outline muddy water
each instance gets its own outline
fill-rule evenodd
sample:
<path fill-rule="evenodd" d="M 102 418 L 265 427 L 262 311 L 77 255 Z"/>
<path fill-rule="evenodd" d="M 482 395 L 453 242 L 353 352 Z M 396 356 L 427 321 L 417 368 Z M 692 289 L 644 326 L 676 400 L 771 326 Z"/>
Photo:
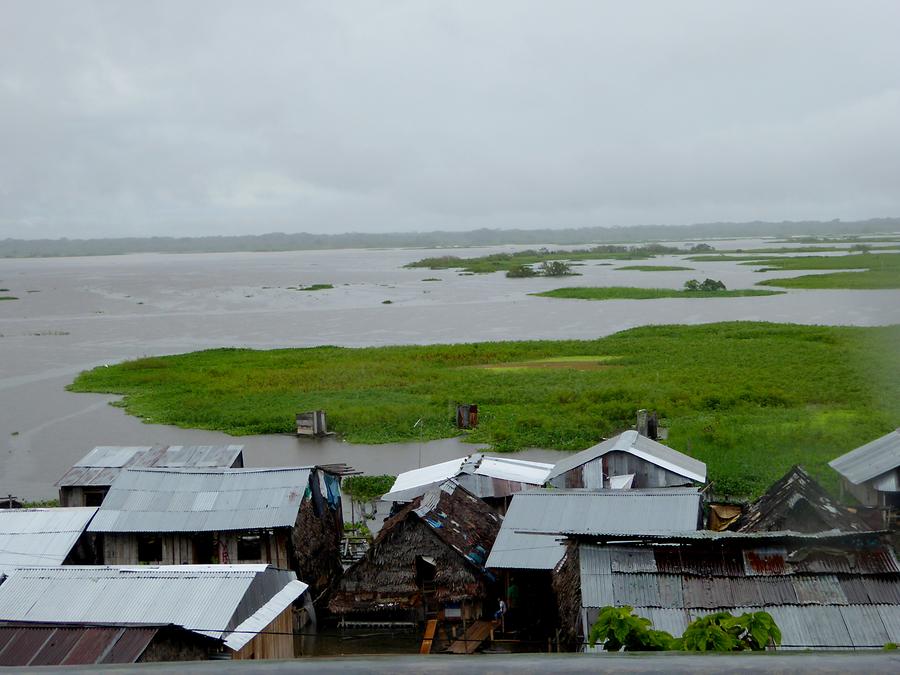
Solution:
<path fill-rule="evenodd" d="M 695 270 L 682 272 L 644 272 L 615 270 L 629 263 L 590 261 L 577 269 L 583 276 L 566 279 L 505 279 L 502 274 L 463 276 L 452 270 L 402 269 L 404 263 L 429 255 L 480 255 L 513 247 L 491 249 L 348 251 L 182 255 L 144 255 L 56 259 L 0 260 L 0 286 L 20 300 L 0 302 L 0 493 L 30 498 L 53 497 L 55 480 L 93 445 L 244 443 L 247 465 L 285 465 L 344 461 L 366 472 L 393 473 L 469 453 L 473 447 L 451 440 L 422 444 L 356 446 L 333 440 L 305 444 L 290 436 L 229 437 L 225 434 L 144 424 L 107 404 L 115 397 L 67 393 L 64 388 L 80 370 L 125 359 L 223 346 L 267 348 L 329 344 L 351 346 L 549 338 L 593 338 L 643 324 L 696 323 L 741 319 L 827 324 L 878 325 L 900 322 L 900 294 L 896 291 L 792 291 L 784 295 L 757 298 L 592 302 L 531 297 L 530 293 L 568 285 L 626 285 L 679 288 L 687 278 L 721 278 L 729 288 L 745 288 L 764 278 L 805 274 L 801 272 L 758 273 L 732 262 L 686 263 L 674 256 L 657 257 L 651 264 L 682 264 Z M 558 453 L 532 450 L 519 456 L 554 462 Z M 332 290 L 305 292 L 290 288 L 317 283 L 334 284 Z M 749 249 L 762 243 L 743 240 L 738 245 Z"/>

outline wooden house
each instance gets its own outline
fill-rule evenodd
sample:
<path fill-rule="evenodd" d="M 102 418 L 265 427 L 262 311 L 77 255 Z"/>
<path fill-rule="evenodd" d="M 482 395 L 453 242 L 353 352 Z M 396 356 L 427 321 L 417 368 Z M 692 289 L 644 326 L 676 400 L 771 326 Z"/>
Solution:
<path fill-rule="evenodd" d="M 420 621 L 429 618 L 469 621 L 480 618 L 496 599 L 495 579 L 483 566 L 499 529 L 502 518 L 482 501 L 452 481 L 447 481 L 417 498 L 387 520 L 364 557 L 347 570 L 329 604 L 331 611 L 342 615 L 367 616 L 379 615 L 385 619 L 402 619 Z"/>
<path fill-rule="evenodd" d="M 900 510 L 900 428 L 853 450 L 829 462 L 830 466 L 841 475 L 841 485 L 843 490 L 849 493 L 863 505 L 883 510 L 885 523 L 890 522 L 893 514 Z"/>
<path fill-rule="evenodd" d="M 99 563 L 121 565 L 148 564 L 178 565 L 185 564 L 264 563 L 294 571 L 318 593 L 330 587 L 341 574 L 339 554 L 343 525 L 339 474 L 317 467 L 224 469 L 127 469 L 119 473 L 87 531 L 97 537 L 97 548 L 101 553 Z"/>
<path fill-rule="evenodd" d="M 99 446 L 92 449 L 89 453 L 70 468 L 57 482 L 60 506 L 99 506 L 113 483 L 121 471 L 130 468 L 243 468 L 242 444 L 225 446 Z"/>
<path fill-rule="evenodd" d="M 706 464 L 666 446 L 633 430 L 629 430 L 560 461 L 550 472 L 547 479 L 548 484 L 558 488 L 618 489 L 625 488 L 651 488 L 688 486 L 705 483 L 706 478 Z"/>
<path fill-rule="evenodd" d="M 0 642 L 0 665 L 18 665 L 9 661 L 26 661 L 25 665 L 47 664 L 74 639 L 82 644 L 70 657 L 83 663 L 193 660 L 211 658 L 253 659 L 294 657 L 292 605 L 299 602 L 310 608 L 307 584 L 297 580 L 293 572 L 265 565 L 163 566 L 112 567 L 96 566 L 31 567 L 8 570 L 0 580 L 0 631 L 24 638 L 16 648 L 5 653 Z M 51 653 L 41 653 L 39 648 L 54 636 L 62 640 Z M 111 649 L 104 657 L 98 650 L 103 645 Z M 182 629 L 171 633 L 159 633 L 167 627 Z"/>

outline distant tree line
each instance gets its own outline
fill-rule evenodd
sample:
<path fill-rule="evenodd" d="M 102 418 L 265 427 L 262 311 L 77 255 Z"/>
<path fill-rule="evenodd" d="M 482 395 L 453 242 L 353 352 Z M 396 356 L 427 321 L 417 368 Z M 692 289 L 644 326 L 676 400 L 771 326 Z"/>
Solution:
<path fill-rule="evenodd" d="M 39 257 L 112 255 L 132 253 L 177 253 L 308 250 L 357 248 L 415 248 L 464 247 L 515 244 L 528 245 L 552 243 L 562 245 L 613 242 L 629 243 L 648 241 L 740 237 L 865 234 L 900 231 L 900 218 L 880 218 L 861 221 L 803 221 L 727 223 L 721 222 L 687 225 L 650 225 L 626 227 L 597 227 L 554 229 L 481 229 L 463 232 L 438 231 L 405 233 L 346 233 L 342 234 L 278 233 L 236 236 L 120 238 L 88 239 L 47 239 L 29 240 L 8 238 L 0 241 L 0 257 Z"/>

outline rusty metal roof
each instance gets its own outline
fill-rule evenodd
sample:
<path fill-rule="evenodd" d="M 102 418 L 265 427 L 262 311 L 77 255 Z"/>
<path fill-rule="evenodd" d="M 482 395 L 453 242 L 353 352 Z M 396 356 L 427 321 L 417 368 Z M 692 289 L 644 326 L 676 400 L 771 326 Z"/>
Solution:
<path fill-rule="evenodd" d="M 136 663 L 163 625 L 126 625 L 114 626 L 73 624 L 0 622 L 0 666 L 45 666 L 78 665 L 109 663 Z"/>
<path fill-rule="evenodd" d="M 896 429 L 887 434 L 855 449 L 833 460 L 828 465 L 852 483 L 859 484 L 870 480 L 900 467 L 900 429 Z"/>
<path fill-rule="evenodd" d="M 97 446 L 74 465 L 57 481 L 56 486 L 64 487 L 75 486 L 98 486 L 103 487 L 111 485 L 122 470 L 128 468 L 229 468 L 243 466 L 242 445 L 230 445 L 226 446 Z"/>
<path fill-rule="evenodd" d="M 5 567 L 28 565 L 58 565 L 62 564 L 96 512 L 97 507 L 75 507 L 71 508 L 9 509 L 0 509 L 0 572 Z"/>
<path fill-rule="evenodd" d="M 557 463 L 546 479 L 552 479 L 577 467 L 613 451 L 626 452 L 696 482 L 703 483 L 706 479 L 706 464 L 700 461 L 640 434 L 636 431 L 629 430 L 573 455 Z"/>
<path fill-rule="evenodd" d="M 111 487 L 87 531 L 93 532 L 187 532 L 220 531 L 290 527 L 294 525 L 308 486 L 312 467 L 245 469 L 129 469 L 122 471 Z"/>

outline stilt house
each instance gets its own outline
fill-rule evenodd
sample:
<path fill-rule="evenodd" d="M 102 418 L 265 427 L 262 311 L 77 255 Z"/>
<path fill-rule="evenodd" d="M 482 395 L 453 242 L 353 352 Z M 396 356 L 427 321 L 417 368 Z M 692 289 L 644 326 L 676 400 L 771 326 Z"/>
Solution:
<path fill-rule="evenodd" d="M 263 563 L 294 571 L 318 593 L 330 587 L 341 574 L 339 551 L 343 528 L 339 474 L 318 467 L 241 469 L 126 469 L 118 475 L 87 531 L 96 537 L 103 565 Z"/>
<path fill-rule="evenodd" d="M 417 498 L 386 521 L 366 555 L 346 572 L 328 607 L 335 613 L 362 616 L 380 615 L 386 619 L 421 621 L 427 618 L 474 620 L 481 617 L 489 602 L 494 601 L 494 577 L 483 566 L 499 529 L 502 518 L 482 501 L 452 481 L 448 481 Z"/>

